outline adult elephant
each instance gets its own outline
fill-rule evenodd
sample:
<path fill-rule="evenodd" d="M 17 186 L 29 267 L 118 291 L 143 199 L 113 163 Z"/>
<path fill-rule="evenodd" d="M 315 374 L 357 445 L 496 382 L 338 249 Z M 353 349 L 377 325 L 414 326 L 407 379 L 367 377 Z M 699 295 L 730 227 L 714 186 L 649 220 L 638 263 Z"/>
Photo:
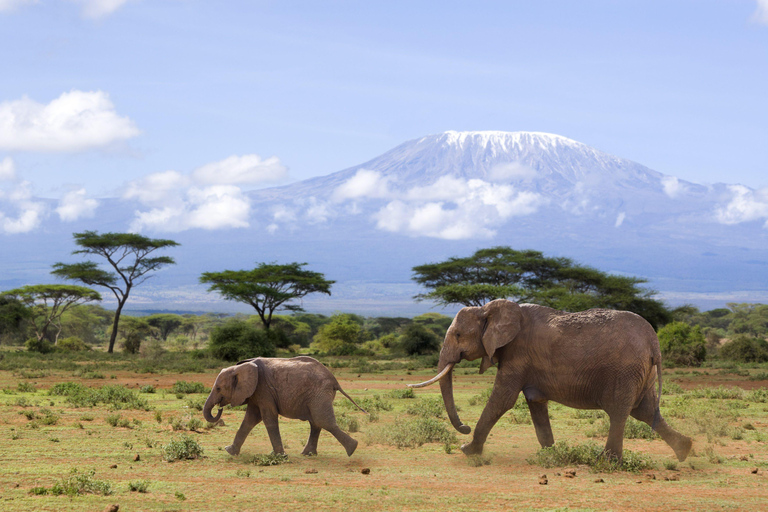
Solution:
<path fill-rule="evenodd" d="M 521 390 L 528 404 L 538 440 L 543 448 L 554 444 L 547 404 L 550 400 L 579 409 L 602 409 L 609 415 L 610 425 L 605 455 L 621 458 L 625 423 L 629 415 L 652 426 L 672 448 L 680 461 L 686 460 L 693 441 L 672 429 L 661 416 L 659 409 L 661 390 L 661 357 L 658 339 L 651 325 L 641 317 L 631 312 L 597 309 L 576 313 L 568 313 L 533 304 L 519 304 L 499 298 L 481 307 L 465 307 L 458 312 L 446 334 L 438 365 L 439 374 L 428 381 L 410 386 L 422 387 L 439 381 L 446 410 L 453 426 L 462 434 L 470 434 L 471 428 L 460 421 L 454 402 L 452 383 L 452 367 L 463 359 L 474 360 L 481 358 L 480 374 L 497 362 L 498 372 L 489 400 L 477 423 L 472 441 L 460 447 L 466 455 L 481 453 L 489 432 L 502 415 L 512 408 Z M 654 388 L 654 381 L 658 381 L 658 395 Z"/>

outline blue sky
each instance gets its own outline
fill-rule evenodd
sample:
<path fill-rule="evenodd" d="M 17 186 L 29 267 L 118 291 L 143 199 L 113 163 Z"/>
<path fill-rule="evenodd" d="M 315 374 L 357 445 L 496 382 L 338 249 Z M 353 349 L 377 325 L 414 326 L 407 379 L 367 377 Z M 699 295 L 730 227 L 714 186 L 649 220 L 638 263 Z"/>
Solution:
<path fill-rule="evenodd" d="M 369 160 L 403 141 L 448 130 L 539 131 L 560 134 L 687 181 L 739 183 L 758 190 L 768 186 L 768 0 L 564 1 L 435 2 L 427 1 L 351 2 L 144 0 L 0 0 L 0 205 L 0 232 L 23 232 L 38 228 L 44 213 L 34 197 L 56 198 L 62 220 L 92 215 L 99 198 L 142 194 L 155 187 L 195 186 L 238 202 L 238 190 L 328 174 Z"/>

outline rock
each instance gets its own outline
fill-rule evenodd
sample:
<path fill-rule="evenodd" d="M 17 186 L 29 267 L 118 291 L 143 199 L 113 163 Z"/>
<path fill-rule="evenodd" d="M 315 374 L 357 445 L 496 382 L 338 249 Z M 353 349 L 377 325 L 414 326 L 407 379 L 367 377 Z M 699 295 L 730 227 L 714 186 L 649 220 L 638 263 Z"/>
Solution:
<path fill-rule="evenodd" d="M 116 464 L 114 464 L 110 466 L 111 469 L 115 469 L 119 466 Z"/>
<path fill-rule="evenodd" d="M 567 478 L 575 478 L 576 476 L 576 470 L 574 469 L 568 469 L 564 472 L 565 474 L 563 475 Z"/>
<path fill-rule="evenodd" d="M 361 471 L 362 474 L 366 475 L 370 474 L 371 471 L 370 468 L 363 468 Z"/>
<path fill-rule="evenodd" d="M 654 474 L 647 474 L 646 476 L 647 478 L 652 480 L 656 480 L 656 475 Z"/>
<path fill-rule="evenodd" d="M 600 478 L 597 479 L 593 481 L 596 483 L 604 483 L 604 479 Z"/>
<path fill-rule="evenodd" d="M 312 469 L 307 469 L 305 472 L 305 474 L 316 474 L 318 473 L 317 469 L 311 468 Z"/>
<path fill-rule="evenodd" d="M 548 485 L 548 479 L 546 475 L 541 475 L 543 476 L 539 477 L 539 485 Z"/>
<path fill-rule="evenodd" d="M 137 462 L 141 460 L 140 456 L 141 455 L 137 453 L 134 457 L 133 460 L 135 462 Z"/>
<path fill-rule="evenodd" d="M 750 458 L 746 455 L 741 455 L 743 456 L 740 456 L 739 460 L 744 461 L 748 461 L 749 459 Z"/>
<path fill-rule="evenodd" d="M 751 471 L 752 474 L 758 474 L 759 470 L 756 466 L 755 468 L 752 468 Z"/>
<path fill-rule="evenodd" d="M 119 505 L 117 504 L 111 504 L 113 505 L 108 505 L 104 510 L 104 512 L 118 512 L 119 508 Z"/>

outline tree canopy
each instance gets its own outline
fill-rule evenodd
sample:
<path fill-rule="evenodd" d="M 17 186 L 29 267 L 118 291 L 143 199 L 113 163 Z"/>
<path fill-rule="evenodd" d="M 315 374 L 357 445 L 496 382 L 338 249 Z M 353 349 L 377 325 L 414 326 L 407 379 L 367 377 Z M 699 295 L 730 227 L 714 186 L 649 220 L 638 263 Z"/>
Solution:
<path fill-rule="evenodd" d="M 418 300 L 431 300 L 443 306 L 454 304 L 469 306 L 480 306 L 494 299 L 505 298 L 519 302 L 534 303 L 567 311 L 578 311 L 598 307 L 632 311 L 644 317 L 655 327 L 670 321 L 672 315 L 661 302 L 652 298 L 656 292 L 638 286 L 648 281 L 638 278 L 608 274 L 593 268 L 577 264 L 572 259 L 561 257 L 548 257 L 539 251 L 529 250 L 517 250 L 504 246 L 478 250 L 471 256 L 462 258 L 452 257 L 446 261 L 413 267 L 413 279 L 430 291 L 414 296 Z"/>
<path fill-rule="evenodd" d="M 107 260 L 111 270 L 103 270 L 97 263 L 92 261 L 70 264 L 58 263 L 54 264 L 52 274 L 65 279 L 76 280 L 92 286 L 101 286 L 109 289 L 114 295 L 118 302 L 109 343 L 108 352 L 112 354 L 117 335 L 121 312 L 133 287 L 141 284 L 151 277 L 150 273 L 175 262 L 173 258 L 166 256 L 153 256 L 156 250 L 179 245 L 176 241 L 164 239 L 153 239 L 134 233 L 99 233 L 94 230 L 73 234 L 76 245 L 82 248 L 77 250 L 72 254 L 96 255 Z"/>
<path fill-rule="evenodd" d="M 16 299 L 27 307 L 30 314 L 27 318 L 31 327 L 34 331 L 38 342 L 42 342 L 50 335 L 56 345 L 62 329 L 61 316 L 70 308 L 76 304 L 101 300 L 100 294 L 92 289 L 80 286 L 68 285 L 30 285 L 1 293 L 4 296 Z M 56 329 L 52 334 L 48 329 Z"/>
<path fill-rule="evenodd" d="M 219 272 L 206 272 L 201 275 L 200 282 L 204 284 L 210 284 L 209 291 L 215 291 L 228 300 L 232 300 L 251 305 L 257 312 L 264 326 L 268 331 L 272 321 L 273 314 L 279 309 L 295 312 L 304 310 L 300 304 L 288 303 L 296 299 L 300 299 L 311 293 L 324 293 L 331 296 L 330 289 L 334 281 L 325 280 L 324 274 L 304 269 L 307 263 L 278 264 L 274 263 L 261 263 L 253 270 L 227 270 Z"/>

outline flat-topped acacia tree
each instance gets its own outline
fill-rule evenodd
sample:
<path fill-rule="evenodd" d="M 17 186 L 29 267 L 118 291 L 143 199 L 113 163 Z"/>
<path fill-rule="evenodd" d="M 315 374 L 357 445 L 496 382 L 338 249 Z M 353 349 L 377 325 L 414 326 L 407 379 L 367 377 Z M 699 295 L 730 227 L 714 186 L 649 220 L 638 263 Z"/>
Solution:
<path fill-rule="evenodd" d="M 29 314 L 27 318 L 32 329 L 35 333 L 38 342 L 42 342 L 49 335 L 49 329 L 54 328 L 54 345 L 58 344 L 58 339 L 62 329 L 61 317 L 68 309 L 77 304 L 101 300 L 100 294 L 92 289 L 80 286 L 55 284 L 53 285 L 30 285 L 0 293 L 0 296 L 10 297 L 17 300 L 28 308 Z"/>
<path fill-rule="evenodd" d="M 323 273 L 302 269 L 308 263 L 288 263 L 290 264 L 262 263 L 252 270 L 212 272 L 203 273 L 200 278 L 201 283 L 211 285 L 208 290 L 217 292 L 227 299 L 251 305 L 257 312 L 264 326 L 265 330 L 269 330 L 274 312 L 280 308 L 290 311 L 304 311 L 299 304 L 286 304 L 291 300 L 300 299 L 309 294 L 318 292 L 330 295 L 330 287 L 335 281 L 325 280 Z"/>
<path fill-rule="evenodd" d="M 54 264 L 52 274 L 62 278 L 80 281 L 86 284 L 105 287 L 112 291 L 118 302 L 107 352 L 112 353 L 115 345 L 121 312 L 133 287 L 140 285 L 152 276 L 148 274 L 175 262 L 173 258 L 166 256 L 153 256 L 154 252 L 160 249 L 178 246 L 177 241 L 162 239 L 153 239 L 134 233 L 99 233 L 94 230 L 73 234 L 76 245 L 82 248 L 77 250 L 72 254 L 96 255 L 105 258 L 113 270 L 100 269 L 98 263 L 92 261 L 70 264 L 58 263 Z"/>

